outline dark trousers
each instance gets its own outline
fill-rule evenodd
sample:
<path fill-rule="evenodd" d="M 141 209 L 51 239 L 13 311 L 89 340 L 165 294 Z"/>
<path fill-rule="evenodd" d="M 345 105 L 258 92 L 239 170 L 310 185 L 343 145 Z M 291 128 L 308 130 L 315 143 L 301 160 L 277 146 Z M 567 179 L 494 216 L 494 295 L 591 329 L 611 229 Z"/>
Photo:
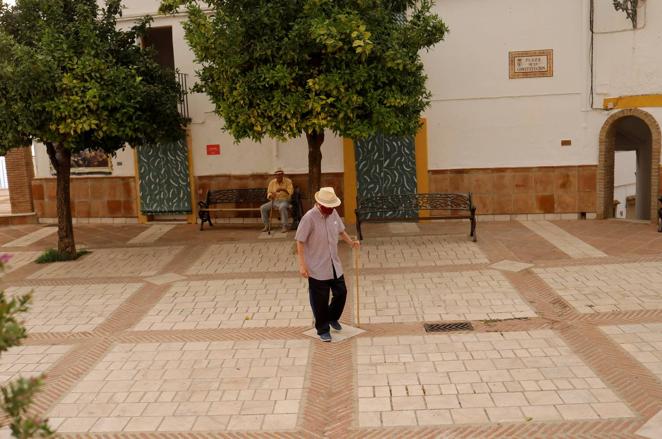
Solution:
<path fill-rule="evenodd" d="M 324 280 L 318 280 L 310 277 L 308 278 L 309 288 L 309 294 L 311 306 L 315 320 L 315 325 L 318 335 L 330 332 L 329 322 L 339 320 L 342 314 L 346 302 L 347 290 L 343 275 L 336 279 L 334 269 L 334 279 Z M 330 290 L 333 293 L 330 304 L 329 301 Z"/>

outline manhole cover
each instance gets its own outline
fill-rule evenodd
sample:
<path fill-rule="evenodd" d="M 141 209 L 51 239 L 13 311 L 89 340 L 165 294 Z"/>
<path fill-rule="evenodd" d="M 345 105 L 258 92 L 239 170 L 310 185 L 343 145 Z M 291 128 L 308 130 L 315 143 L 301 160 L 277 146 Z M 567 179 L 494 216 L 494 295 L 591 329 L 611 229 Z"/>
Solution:
<path fill-rule="evenodd" d="M 424 324 L 425 332 L 439 332 L 462 331 L 469 331 L 474 329 L 470 322 L 453 322 L 455 323 Z"/>

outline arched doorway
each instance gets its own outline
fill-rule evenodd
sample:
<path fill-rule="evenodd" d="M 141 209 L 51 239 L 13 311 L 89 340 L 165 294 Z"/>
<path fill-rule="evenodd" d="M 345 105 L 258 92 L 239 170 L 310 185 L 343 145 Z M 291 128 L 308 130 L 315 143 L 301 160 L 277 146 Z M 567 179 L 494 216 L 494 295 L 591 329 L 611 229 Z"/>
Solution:
<path fill-rule="evenodd" d="M 659 125 L 652 115 L 639 109 L 626 109 L 611 115 L 605 122 L 600 132 L 599 141 L 599 162 L 597 176 L 598 188 L 597 213 L 599 218 L 614 218 L 614 189 L 615 157 L 617 151 L 636 151 L 636 215 L 637 219 L 656 220 L 657 204 L 657 199 L 659 188 L 661 134 Z"/>

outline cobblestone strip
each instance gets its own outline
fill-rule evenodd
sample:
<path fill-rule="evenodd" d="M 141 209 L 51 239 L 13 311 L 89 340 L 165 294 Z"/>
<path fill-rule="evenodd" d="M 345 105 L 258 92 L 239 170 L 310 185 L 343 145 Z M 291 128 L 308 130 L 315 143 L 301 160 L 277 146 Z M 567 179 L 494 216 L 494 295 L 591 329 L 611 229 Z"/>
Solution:
<path fill-rule="evenodd" d="M 123 331 L 129 329 L 142 319 L 149 311 L 166 293 L 168 287 L 146 284 L 127 299 L 101 324 L 95 329 L 94 334 L 103 336 Z"/>
<path fill-rule="evenodd" d="M 650 418 L 662 409 L 662 384 L 653 373 L 632 357 L 605 334 L 596 327 L 573 324 L 561 329 L 560 334 L 577 355 L 581 358 L 626 402 L 646 419 Z"/>
<path fill-rule="evenodd" d="M 612 265 L 630 263 L 662 262 L 662 255 L 653 255 L 649 256 L 611 256 L 607 259 L 603 258 L 589 258 L 578 260 L 577 259 L 569 260 L 536 261 L 536 268 L 572 267 L 594 265 Z"/>
<path fill-rule="evenodd" d="M 46 414 L 54 403 L 67 393 L 81 377 L 85 375 L 94 365 L 98 361 L 105 355 L 112 342 L 108 339 L 97 339 L 79 344 L 70 352 L 59 360 L 52 368 L 47 371 L 47 379 L 43 388 L 37 395 L 31 408 L 35 413 Z"/>
<path fill-rule="evenodd" d="M 587 314 L 574 315 L 570 320 L 585 322 L 594 325 L 620 325 L 640 323 L 658 323 L 662 321 L 662 310 L 641 310 L 637 311 L 621 311 L 605 313 Z"/>
<path fill-rule="evenodd" d="M 347 340 L 341 342 L 326 344 L 316 341 L 312 345 L 312 355 L 307 380 L 307 389 L 304 396 L 303 421 L 302 425 L 303 433 L 311 437 L 346 438 L 353 421 L 356 417 L 353 354 L 353 341 Z"/>
<path fill-rule="evenodd" d="M 510 273 L 505 272 L 504 275 L 518 291 L 521 296 L 529 303 L 540 316 L 551 321 L 555 321 L 568 318 L 576 314 L 572 307 L 541 279 L 533 273 L 528 272 Z"/>
<path fill-rule="evenodd" d="M 533 438 L 542 439 L 604 439 L 608 437 L 612 439 L 636 439 L 635 431 L 642 425 L 641 421 L 627 420 L 604 421 L 569 422 L 557 423 L 520 423 L 512 424 L 506 423 L 493 426 L 485 425 L 476 425 L 452 427 L 438 426 L 431 428 L 412 429 L 408 428 L 388 429 L 363 429 L 356 431 L 349 437 L 359 439 L 366 439 L 390 437 L 401 439 L 418 438 L 437 438 L 441 437 L 445 439 L 458 438 L 470 439 L 479 438 L 483 439 L 488 438 L 529 439 Z"/>
<path fill-rule="evenodd" d="M 477 244 L 492 264 L 493 263 L 505 259 L 519 261 L 519 259 L 515 253 L 511 251 L 508 247 L 494 237 L 491 232 L 482 233 L 479 231 Z"/>
<path fill-rule="evenodd" d="M 83 439 L 180 439 L 244 439 L 248 438 L 263 439 L 306 439 L 313 436 L 303 435 L 297 432 L 212 432 L 188 432 L 178 433 L 156 432 L 116 433 L 88 433 L 79 434 L 68 434 L 58 433 L 58 438 Z"/>
<path fill-rule="evenodd" d="M 308 338 L 302 334 L 311 327 L 290 327 L 288 328 L 271 328 L 267 329 L 261 328 L 221 329 L 204 330 L 132 331 L 124 332 L 113 337 L 113 340 L 119 343 L 144 343 L 175 342 L 218 341 L 238 341 L 247 340 L 304 339 Z"/>

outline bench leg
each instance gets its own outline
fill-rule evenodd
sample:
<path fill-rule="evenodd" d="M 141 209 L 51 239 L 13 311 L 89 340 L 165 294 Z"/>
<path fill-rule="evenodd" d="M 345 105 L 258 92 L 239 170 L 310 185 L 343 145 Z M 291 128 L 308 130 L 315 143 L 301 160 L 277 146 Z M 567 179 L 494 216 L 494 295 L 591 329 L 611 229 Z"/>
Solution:
<path fill-rule="evenodd" d="M 357 220 L 356 224 L 358 237 L 361 242 L 363 240 L 361 228 L 361 223 L 357 216 Z"/>
<path fill-rule="evenodd" d="M 471 221 L 471 227 L 470 236 L 472 237 L 472 241 L 475 242 L 477 241 L 476 224 L 475 209 L 472 209 L 471 214 L 470 223 Z"/>
<path fill-rule="evenodd" d="M 209 212 L 207 211 L 199 211 L 199 217 L 201 221 L 200 227 L 200 231 L 204 230 L 203 229 L 204 222 L 208 222 L 210 226 L 214 226 L 213 225 L 211 221 L 211 216 Z"/>

